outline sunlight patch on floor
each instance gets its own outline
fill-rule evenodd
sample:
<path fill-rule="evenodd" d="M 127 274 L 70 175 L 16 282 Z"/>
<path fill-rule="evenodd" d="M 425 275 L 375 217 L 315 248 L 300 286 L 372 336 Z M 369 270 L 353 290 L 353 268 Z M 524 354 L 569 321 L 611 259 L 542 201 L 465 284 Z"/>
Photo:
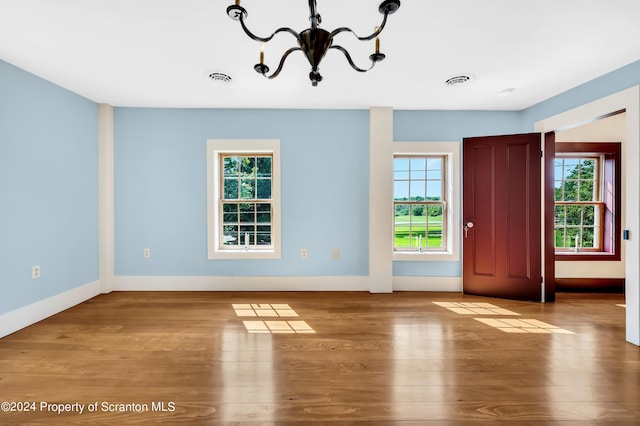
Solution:
<path fill-rule="evenodd" d="M 313 334 L 316 332 L 304 321 L 242 321 L 245 327 L 249 333 L 281 334 Z"/>
<path fill-rule="evenodd" d="M 488 318 L 476 318 L 474 319 L 507 333 L 527 333 L 550 334 L 575 334 L 575 333 L 535 319 L 512 319 L 506 318 L 502 319 Z"/>
<path fill-rule="evenodd" d="M 235 311 L 237 316 L 246 317 L 298 317 L 298 314 L 287 304 L 232 304 L 233 308 Z"/>
<path fill-rule="evenodd" d="M 617 304 L 615 305 L 621 307 L 626 308 L 626 304 Z"/>
<path fill-rule="evenodd" d="M 294 320 L 244 320 L 243 323 L 248 333 L 279 334 L 315 334 L 315 330 L 304 321 Z M 238 317 L 262 317 L 281 318 L 285 317 L 296 318 L 300 316 L 287 304 L 232 304 L 233 309 Z"/>
<path fill-rule="evenodd" d="M 504 309 L 492 304 L 488 303 L 457 302 L 432 302 L 435 304 L 462 315 L 506 315 L 519 316 L 520 314 Z"/>

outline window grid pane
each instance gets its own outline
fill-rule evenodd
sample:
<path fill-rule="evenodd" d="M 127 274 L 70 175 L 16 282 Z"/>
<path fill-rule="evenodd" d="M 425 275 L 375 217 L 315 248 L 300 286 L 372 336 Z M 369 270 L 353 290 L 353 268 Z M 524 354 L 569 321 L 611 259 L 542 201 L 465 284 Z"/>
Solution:
<path fill-rule="evenodd" d="M 272 213 L 271 204 L 267 202 L 254 203 L 250 203 L 234 201 L 222 201 L 221 208 L 223 213 L 222 218 L 223 240 L 221 245 L 227 248 L 243 248 L 248 245 L 249 247 L 256 246 L 270 246 L 271 242 Z"/>
<path fill-rule="evenodd" d="M 587 157 L 563 157 L 554 159 L 555 216 L 555 245 L 557 251 L 602 250 L 600 234 L 603 218 L 600 200 L 600 186 L 598 180 L 599 158 Z"/>
<path fill-rule="evenodd" d="M 446 212 L 444 194 L 444 156 L 395 156 L 394 164 L 394 250 L 409 251 L 442 250 L 446 249 L 446 235 L 443 218 Z"/>
<path fill-rule="evenodd" d="M 597 179 L 598 176 L 599 158 L 557 158 L 554 162 L 554 168 L 555 176 L 554 180 L 555 196 L 555 200 L 568 202 L 575 201 L 600 201 L 599 192 L 599 187 Z"/>
<path fill-rule="evenodd" d="M 602 248 L 600 233 L 603 219 L 601 204 L 581 203 L 568 203 L 555 206 L 555 246 L 558 251 L 579 251 L 580 249 L 597 250 L 601 250 Z"/>
<path fill-rule="evenodd" d="M 221 212 L 220 226 L 222 238 L 219 245 L 221 249 L 250 249 L 271 247 L 272 241 L 272 217 L 273 213 L 271 201 L 272 193 L 272 156 L 267 154 L 245 155 L 236 155 L 220 154 L 222 188 L 219 208 Z"/>

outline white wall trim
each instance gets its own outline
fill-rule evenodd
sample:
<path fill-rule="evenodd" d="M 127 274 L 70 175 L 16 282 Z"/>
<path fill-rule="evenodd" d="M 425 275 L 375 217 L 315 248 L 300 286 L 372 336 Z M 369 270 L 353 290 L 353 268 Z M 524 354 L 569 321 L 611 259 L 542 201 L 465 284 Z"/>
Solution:
<path fill-rule="evenodd" d="M 262 291 L 369 291 L 369 277 L 365 276 L 336 276 L 316 277 L 292 276 L 288 277 L 276 276 L 271 277 L 267 276 L 232 277 L 228 276 L 116 276 L 114 290 L 119 291 Z"/>
<path fill-rule="evenodd" d="M 593 119 L 624 109 L 626 110 L 626 139 L 622 146 L 622 167 L 623 171 L 622 186 L 622 191 L 625 197 L 623 229 L 630 230 L 631 239 L 623 242 L 626 251 L 625 274 L 626 288 L 625 292 L 626 302 L 626 340 L 640 347 L 640 264 L 636 261 L 640 256 L 640 118 L 640 85 L 608 96 L 573 109 L 545 119 L 535 123 L 535 130 L 544 133 L 560 129 L 567 128 L 576 123 L 586 123 Z"/>
<path fill-rule="evenodd" d="M 296 276 L 286 277 L 278 276 L 268 277 L 262 276 L 240 277 L 218 276 L 116 276 L 114 283 L 114 291 L 253 291 L 260 292 L 283 291 L 370 291 L 369 277 L 365 276 Z M 457 292 L 462 292 L 462 277 L 434 277 L 404 276 L 392 278 L 393 287 L 394 291 Z"/>
<path fill-rule="evenodd" d="M 394 291 L 414 291 L 437 292 L 462 292 L 462 277 L 438 277 L 416 276 L 405 276 L 399 277 L 397 276 L 393 278 L 393 283 Z"/>
<path fill-rule="evenodd" d="M 12 311 L 0 315 L 0 338 L 8 335 L 67 309 L 92 298 L 101 293 L 100 281 L 95 281 L 90 283 Z"/>

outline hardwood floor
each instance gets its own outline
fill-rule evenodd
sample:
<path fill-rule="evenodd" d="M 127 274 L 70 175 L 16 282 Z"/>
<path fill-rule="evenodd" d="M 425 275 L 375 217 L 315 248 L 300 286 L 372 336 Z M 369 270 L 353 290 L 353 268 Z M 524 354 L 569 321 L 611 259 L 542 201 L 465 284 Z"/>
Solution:
<path fill-rule="evenodd" d="M 290 293 L 122 292 L 102 295 L 0 340 L 0 402 L 9 402 L 0 413 L 0 424 L 50 424 L 331 425 L 640 425 L 640 348 L 625 342 L 623 296 L 614 294 L 559 294 L 556 304 L 543 304 L 492 299 L 448 293 Z M 488 303 L 512 312 L 457 313 L 442 303 Z M 503 331 L 475 318 L 502 319 Z M 252 313 L 273 315 L 270 306 L 287 316 L 247 316 Z"/>

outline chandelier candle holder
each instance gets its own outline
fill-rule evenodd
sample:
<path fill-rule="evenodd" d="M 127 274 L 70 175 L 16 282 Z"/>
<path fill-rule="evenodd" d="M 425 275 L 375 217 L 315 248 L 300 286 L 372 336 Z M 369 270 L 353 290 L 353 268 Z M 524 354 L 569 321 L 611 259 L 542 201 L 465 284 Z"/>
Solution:
<path fill-rule="evenodd" d="M 361 37 L 348 27 L 340 27 L 330 32 L 320 28 L 321 17 L 317 10 L 316 0 L 309 0 L 310 17 L 311 27 L 298 33 L 291 28 L 283 27 L 278 29 L 268 37 L 259 37 L 252 33 L 247 27 L 245 23 L 248 13 L 240 4 L 240 0 L 236 0 L 234 4 L 227 7 L 227 13 L 230 18 L 239 22 L 243 30 L 251 39 L 262 43 L 260 53 L 260 62 L 254 66 L 255 71 L 269 79 L 277 77 L 282 70 L 288 56 L 295 51 L 302 51 L 306 56 L 311 66 L 309 77 L 314 87 L 323 79 L 319 72 L 319 65 L 329 49 L 335 49 L 343 53 L 351 67 L 358 72 L 366 72 L 372 69 L 376 63 L 382 61 L 386 56 L 380 52 L 380 43 L 379 36 L 386 24 L 388 16 L 396 12 L 400 6 L 400 0 L 384 0 L 379 6 L 378 10 L 383 16 L 381 24 L 377 26 L 372 34 L 365 37 Z M 334 36 L 344 32 L 351 32 L 359 41 L 367 41 L 375 39 L 375 52 L 370 55 L 371 66 L 366 69 L 358 67 L 354 62 L 349 52 L 341 46 L 334 43 Z M 283 32 L 289 33 L 296 38 L 299 47 L 292 47 L 284 53 L 276 70 L 269 76 L 270 69 L 264 62 L 264 44 L 272 40 L 275 35 Z"/>

